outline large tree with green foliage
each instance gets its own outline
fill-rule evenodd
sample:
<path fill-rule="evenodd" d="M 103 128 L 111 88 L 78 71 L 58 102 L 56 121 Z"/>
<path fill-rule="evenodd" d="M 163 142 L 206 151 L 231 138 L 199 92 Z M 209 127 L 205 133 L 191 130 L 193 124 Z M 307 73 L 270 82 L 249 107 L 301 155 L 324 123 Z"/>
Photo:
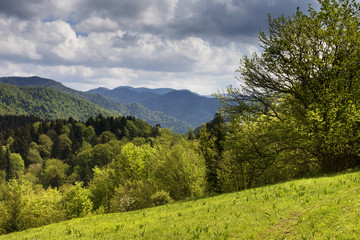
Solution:
<path fill-rule="evenodd" d="M 241 88 L 235 88 L 229 87 L 226 95 L 222 97 L 224 111 L 230 114 L 240 115 L 259 120 L 262 114 L 262 120 L 281 122 L 292 130 L 289 134 L 293 137 L 293 142 L 297 142 L 297 146 L 291 145 L 292 140 L 288 137 L 284 138 L 289 142 L 288 147 L 281 150 L 297 148 L 314 158 L 322 171 L 335 171 L 359 165 L 358 149 L 359 143 L 360 112 L 359 108 L 360 104 L 360 42 L 360 4 L 353 0 L 318 0 L 321 8 L 317 11 L 310 7 L 306 14 L 299 9 L 291 16 L 269 17 L 269 33 L 261 32 L 259 37 L 262 53 L 243 57 L 239 68 Z"/>

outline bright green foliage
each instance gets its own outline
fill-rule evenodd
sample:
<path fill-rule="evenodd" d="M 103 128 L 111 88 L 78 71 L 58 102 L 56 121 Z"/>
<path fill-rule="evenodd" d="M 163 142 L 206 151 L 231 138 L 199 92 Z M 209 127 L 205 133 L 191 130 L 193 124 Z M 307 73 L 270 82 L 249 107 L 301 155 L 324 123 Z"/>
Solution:
<path fill-rule="evenodd" d="M 65 194 L 62 200 L 62 204 L 65 210 L 66 214 L 66 218 L 71 219 L 71 218 L 82 217 L 90 213 L 91 213 L 92 209 L 93 209 L 93 205 L 90 199 L 90 191 L 87 189 L 83 188 L 83 184 L 79 182 L 78 181 L 75 185 L 70 187 L 70 188 Z"/>
<path fill-rule="evenodd" d="M 24 207 L 24 197 L 28 194 L 31 189 L 28 185 L 22 183 L 17 179 L 12 179 L 7 183 L 2 200 L 4 212 L 2 223 L 3 224 L 0 228 L 4 231 L 9 232 L 17 231 L 21 230 L 21 213 Z"/>
<path fill-rule="evenodd" d="M 99 159 L 99 153 L 106 153 L 105 156 L 110 153 L 108 160 L 101 164 L 97 164 L 94 170 L 94 175 L 92 181 L 90 182 L 91 198 L 94 204 L 94 209 L 98 209 L 102 205 L 106 212 L 113 211 L 123 211 L 136 209 L 149 206 L 152 204 L 148 201 L 153 191 L 153 186 L 148 179 L 148 159 L 153 150 L 147 145 L 139 147 L 131 143 L 122 146 L 122 142 L 114 141 L 107 144 L 98 145 L 92 150 L 86 150 L 80 156 L 79 154 L 80 159 L 87 159 L 86 156 L 92 152 L 94 154 L 93 159 Z M 97 168 L 103 166 L 107 163 L 109 163 L 107 167 L 101 169 Z M 106 146 L 110 150 L 107 152 L 103 152 Z M 108 162 L 112 159 L 114 160 L 110 163 Z M 94 158 L 96 154 L 98 157 Z"/>
<path fill-rule="evenodd" d="M 116 184 L 112 178 L 113 174 L 113 173 L 112 169 L 107 168 L 103 169 L 102 170 L 97 167 L 96 167 L 92 170 L 94 171 L 94 175 L 89 187 L 91 193 L 90 197 L 93 203 L 95 211 L 101 207 L 102 207 L 104 208 L 105 212 L 110 212 L 110 202 L 114 194 Z"/>
<path fill-rule="evenodd" d="M 138 147 L 131 143 L 127 143 L 121 150 L 121 154 L 116 157 L 113 162 L 113 167 L 120 184 L 124 180 L 139 180 L 144 179 L 148 177 L 148 160 L 153 150 L 150 146 L 146 145 L 142 147 Z"/>
<path fill-rule="evenodd" d="M 159 186 L 164 184 L 160 178 L 155 178 L 157 167 L 161 166 L 159 159 L 155 158 L 156 149 L 161 149 L 163 144 L 171 148 L 176 145 L 181 144 L 185 137 L 181 135 L 173 134 L 171 131 L 153 127 L 132 117 L 105 118 L 99 115 L 96 119 L 91 118 L 85 123 L 78 122 L 73 119 L 51 121 L 28 117 L 7 116 L 0 118 L 0 143 L 2 144 L 0 158 L 0 206 L 4 213 L 0 228 L 2 233 L 12 232 L 76 217 L 80 217 L 90 213 L 101 213 L 115 211 L 125 211 L 148 207 L 169 201 L 165 195 L 153 195 L 157 192 L 162 192 Z M 26 141 L 23 148 L 19 148 L 19 141 L 24 136 Z M 25 163 L 16 151 L 21 151 L 25 156 Z M 158 134 L 163 131 L 165 133 L 163 138 L 157 139 Z M 96 144 L 104 137 L 106 144 Z M 190 186 L 197 179 L 191 178 Z M 196 151 L 196 145 L 190 151 Z M 70 186 L 78 181 L 82 183 Z M 188 158 L 181 161 L 192 161 Z M 126 129 L 133 129 L 126 133 Z M 189 150 L 183 149 L 184 153 Z M 19 180 L 14 182 L 10 179 Z M 195 139 L 192 144 L 196 143 Z"/>
<path fill-rule="evenodd" d="M 198 146 L 196 140 L 189 142 L 181 138 L 177 139 L 166 131 L 164 131 L 159 138 L 154 139 L 152 143 L 154 148 L 150 147 L 148 143 L 138 146 L 132 143 L 128 143 L 122 146 L 121 151 L 114 155 L 113 161 L 103 168 L 95 168 L 93 180 L 90 182 L 91 198 L 94 203 L 94 209 L 98 209 L 102 206 L 106 212 L 113 212 L 133 210 L 148 207 L 166 202 L 171 201 L 171 198 L 178 199 L 183 199 L 192 196 L 201 196 L 204 192 L 206 183 L 205 178 L 205 167 L 204 160 L 197 150 Z M 90 150 L 86 150 L 81 157 L 85 159 Z M 169 198 L 164 195 L 165 190 L 169 196 Z"/>
<path fill-rule="evenodd" d="M 20 229 L 24 229 L 42 226 L 47 224 L 59 222 L 65 220 L 65 211 L 61 207 L 60 202 L 62 197 L 60 193 L 55 189 L 50 188 L 46 190 L 39 188 L 34 191 L 29 191 L 27 195 L 23 196 L 23 200 L 24 204 L 19 215 L 18 225 Z"/>
<path fill-rule="evenodd" d="M 178 200 L 193 196 L 199 196 L 203 194 L 206 186 L 205 173 L 205 163 L 204 159 L 198 151 L 198 145 L 196 141 L 189 142 L 184 140 L 182 140 L 171 146 L 166 145 L 160 146 L 153 156 L 158 161 L 155 172 L 155 178 L 160 188 L 168 192 L 173 199 Z"/>
<path fill-rule="evenodd" d="M 154 191 L 155 186 L 149 177 L 149 167 L 148 167 L 150 156 L 153 150 L 149 145 L 137 146 L 131 143 L 128 143 L 122 147 L 121 152 L 109 166 L 113 170 L 111 178 L 115 183 L 116 187 L 114 190 L 114 195 L 111 201 L 111 211 L 115 212 L 120 211 L 127 211 L 151 206 L 150 198 Z"/>

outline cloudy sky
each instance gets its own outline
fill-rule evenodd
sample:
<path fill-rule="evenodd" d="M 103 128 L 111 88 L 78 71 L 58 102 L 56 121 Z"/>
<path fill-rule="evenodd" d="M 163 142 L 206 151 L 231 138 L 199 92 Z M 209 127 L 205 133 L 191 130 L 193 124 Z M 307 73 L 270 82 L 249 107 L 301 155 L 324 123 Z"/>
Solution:
<path fill-rule="evenodd" d="M 109 88 L 127 85 L 137 87 L 143 86 L 152 88 L 165 87 L 180 89 L 186 88 L 201 94 L 210 94 L 222 89 L 231 84 L 236 86 L 235 73 L 241 56 L 259 50 L 257 38 L 259 30 L 266 30 L 268 12 L 273 16 L 293 13 L 299 5 L 302 11 L 307 11 L 309 2 L 315 7 L 315 0 L 0 0 L 0 76 L 39 76 L 53 79 L 78 90 L 86 90 L 102 86 Z"/>

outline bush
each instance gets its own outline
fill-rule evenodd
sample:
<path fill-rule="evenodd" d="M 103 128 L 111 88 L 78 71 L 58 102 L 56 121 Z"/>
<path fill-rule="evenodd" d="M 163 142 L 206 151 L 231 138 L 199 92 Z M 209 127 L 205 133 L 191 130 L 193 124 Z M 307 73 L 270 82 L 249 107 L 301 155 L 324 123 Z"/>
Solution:
<path fill-rule="evenodd" d="M 150 207 L 152 206 L 151 196 L 153 195 L 154 191 L 154 183 L 149 180 L 141 180 L 132 182 L 128 181 L 123 185 L 118 186 L 115 190 L 114 196 L 111 200 L 111 212 L 119 212 L 130 211 Z"/>
<path fill-rule="evenodd" d="M 164 205 L 169 203 L 173 201 L 174 200 L 170 197 L 169 193 L 163 190 L 157 192 L 151 196 L 151 200 L 154 206 Z"/>

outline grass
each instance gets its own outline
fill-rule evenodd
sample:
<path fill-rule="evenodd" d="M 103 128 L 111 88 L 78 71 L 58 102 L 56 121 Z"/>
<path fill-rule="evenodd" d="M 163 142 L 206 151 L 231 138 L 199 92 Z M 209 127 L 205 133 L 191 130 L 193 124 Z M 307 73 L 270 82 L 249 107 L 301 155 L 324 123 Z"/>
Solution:
<path fill-rule="evenodd" d="M 334 176 L 299 180 L 228 194 L 188 201 L 177 202 L 163 206 L 131 212 L 91 216 L 50 225 L 2 236 L 0 236 L 0 240 L 5 239 L 102 239 L 360 239 L 360 192 L 360 172 L 353 172 Z"/>

